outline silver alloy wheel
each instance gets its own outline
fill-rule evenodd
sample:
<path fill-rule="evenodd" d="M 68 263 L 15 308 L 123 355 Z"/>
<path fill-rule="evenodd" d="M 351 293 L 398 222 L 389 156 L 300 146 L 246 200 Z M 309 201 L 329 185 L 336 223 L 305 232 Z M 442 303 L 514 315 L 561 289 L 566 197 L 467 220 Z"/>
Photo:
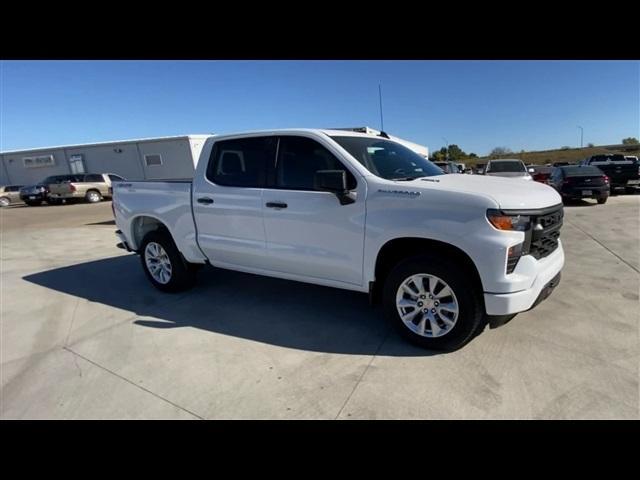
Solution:
<path fill-rule="evenodd" d="M 459 305 L 454 292 L 448 284 L 438 277 L 428 274 L 415 274 L 404 280 L 398 289 L 396 297 L 397 310 L 403 323 L 412 331 L 421 336 L 431 338 L 442 337 L 451 331 L 457 322 L 459 311 Z"/>
<path fill-rule="evenodd" d="M 163 247 L 159 244 L 155 242 L 149 242 L 145 248 L 144 255 L 147 268 L 154 280 L 161 284 L 166 284 L 171 280 L 172 270 L 172 266 L 169 257 Z"/>
<path fill-rule="evenodd" d="M 5 207 L 10 205 L 10 201 L 8 198 L 4 197 L 0 198 L 0 206 Z"/>
<path fill-rule="evenodd" d="M 87 195 L 89 202 L 94 203 L 99 202 L 100 200 L 100 195 L 98 192 L 94 191 L 90 191 Z"/>

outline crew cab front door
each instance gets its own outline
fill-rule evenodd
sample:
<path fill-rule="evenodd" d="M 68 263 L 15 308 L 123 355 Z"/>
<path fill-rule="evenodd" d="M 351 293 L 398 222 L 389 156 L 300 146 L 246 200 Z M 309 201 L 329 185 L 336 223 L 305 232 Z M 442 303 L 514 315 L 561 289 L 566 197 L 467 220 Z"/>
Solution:
<path fill-rule="evenodd" d="M 266 180 L 268 166 L 274 164 L 277 141 L 276 137 L 247 137 L 219 141 L 214 143 L 204 175 L 196 175 L 193 188 L 193 209 L 196 226 L 198 245 L 212 264 L 225 267 L 243 267 L 251 269 L 267 269 L 265 232 L 263 221 L 263 190 Z"/>
<path fill-rule="evenodd" d="M 269 269 L 279 272 L 326 280 L 362 285 L 362 274 L 366 186 L 361 177 L 357 177 L 330 150 L 330 146 L 305 136 L 280 136 L 279 140 L 277 160 L 263 193 L 264 219 L 267 255 L 270 263 Z M 356 193 L 354 203 L 342 205 L 335 194 L 314 189 L 315 172 L 319 170 L 346 170 L 349 189 Z"/>

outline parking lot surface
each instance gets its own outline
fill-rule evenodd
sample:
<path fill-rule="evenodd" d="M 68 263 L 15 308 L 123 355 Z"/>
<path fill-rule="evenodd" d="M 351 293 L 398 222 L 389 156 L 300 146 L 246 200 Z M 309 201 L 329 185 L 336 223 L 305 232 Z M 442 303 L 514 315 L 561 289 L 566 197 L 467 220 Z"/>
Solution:
<path fill-rule="evenodd" d="M 566 207 L 562 236 L 566 259 L 561 283 L 548 300 L 496 330 L 487 329 L 459 352 L 443 354 L 421 350 L 406 343 L 387 325 L 379 308 L 369 308 L 367 296 L 357 293 L 215 269 L 202 269 L 195 289 L 178 295 L 160 294 L 146 280 L 136 256 L 117 249 L 110 203 L 33 207 L 11 207 L 0 210 L 1 252 L 1 336 L 1 417 L 5 419 L 155 418 L 204 419 L 451 419 L 639 419 L 640 195 L 611 197 L 605 206 L 583 201 Z"/>

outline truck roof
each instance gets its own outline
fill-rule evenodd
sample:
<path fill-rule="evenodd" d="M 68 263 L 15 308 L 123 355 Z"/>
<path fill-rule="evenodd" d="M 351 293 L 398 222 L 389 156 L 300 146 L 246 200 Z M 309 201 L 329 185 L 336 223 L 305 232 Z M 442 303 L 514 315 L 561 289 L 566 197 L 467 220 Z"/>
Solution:
<path fill-rule="evenodd" d="M 331 136 L 345 136 L 369 138 L 386 138 L 379 135 L 379 132 L 373 129 L 367 128 L 367 132 L 359 131 L 355 131 L 360 129 L 310 128 L 288 128 L 284 129 L 258 130 L 239 132 L 233 132 L 217 135 L 213 135 L 213 137 L 228 137 L 247 135 L 258 135 L 281 134 L 301 132 L 314 133 L 319 133 Z M 388 134 L 389 139 L 407 147 L 426 157 L 428 154 L 428 147 Z"/>

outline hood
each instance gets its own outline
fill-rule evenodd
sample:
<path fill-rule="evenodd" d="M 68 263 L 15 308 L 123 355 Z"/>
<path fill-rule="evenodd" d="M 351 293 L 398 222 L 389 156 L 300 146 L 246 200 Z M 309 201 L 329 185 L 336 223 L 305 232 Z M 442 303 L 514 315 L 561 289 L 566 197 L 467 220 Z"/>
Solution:
<path fill-rule="evenodd" d="M 487 176 L 508 177 L 527 177 L 529 174 L 525 172 L 489 172 L 484 174 Z"/>
<path fill-rule="evenodd" d="M 404 185 L 419 188 L 440 189 L 450 191 L 477 194 L 493 199 L 498 206 L 503 209 L 533 209 L 550 207 L 562 203 L 562 198 L 552 187 L 538 182 L 528 181 L 518 181 L 513 179 L 480 175 L 449 175 L 445 174 L 406 182 L 393 182 L 397 185 Z"/>

